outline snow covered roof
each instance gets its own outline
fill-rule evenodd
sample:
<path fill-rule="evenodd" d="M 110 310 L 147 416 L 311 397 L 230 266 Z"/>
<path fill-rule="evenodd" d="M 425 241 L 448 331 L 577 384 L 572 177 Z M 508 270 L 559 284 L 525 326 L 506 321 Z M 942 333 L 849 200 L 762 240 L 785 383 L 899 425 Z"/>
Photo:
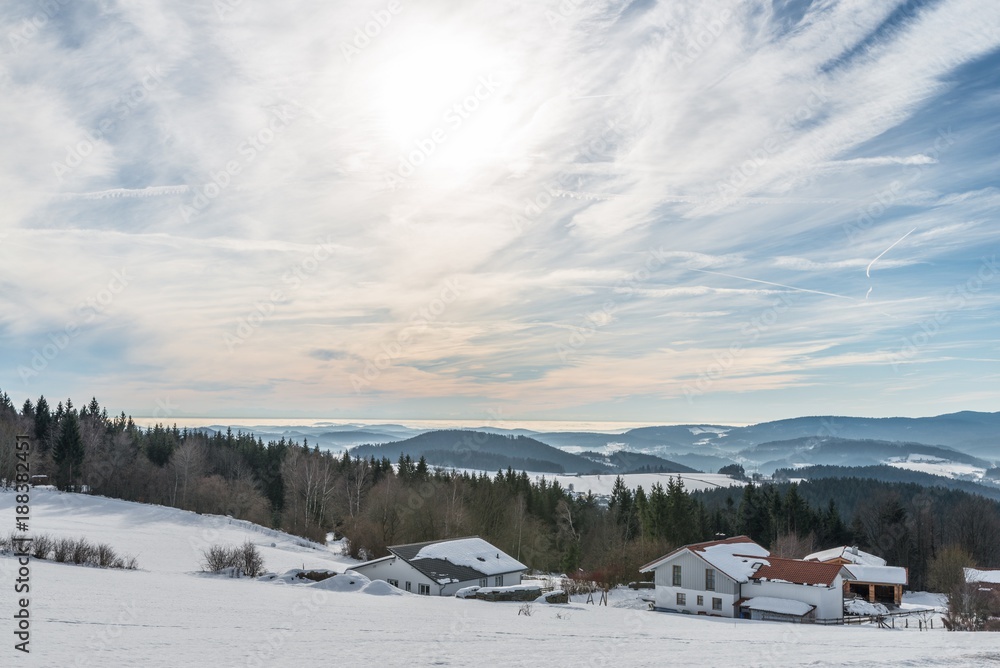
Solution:
<path fill-rule="evenodd" d="M 768 563 L 765 558 L 769 556 L 770 552 L 746 536 L 738 536 L 731 538 L 688 545 L 677 549 L 665 556 L 651 562 L 640 568 L 640 572 L 650 572 L 684 551 L 689 551 L 737 582 L 747 582 L 751 574 L 762 565 Z"/>
<path fill-rule="evenodd" d="M 873 554 L 861 550 L 856 547 L 846 546 L 841 546 L 817 552 L 807 555 L 803 560 L 826 562 L 840 558 L 855 564 L 861 565 L 878 566 L 886 566 L 885 560 Z"/>
<path fill-rule="evenodd" d="M 965 580 L 968 583 L 1000 584 L 1000 570 L 982 570 L 970 568 L 964 568 Z"/>
<path fill-rule="evenodd" d="M 888 584 L 897 584 L 904 585 L 908 584 L 908 576 L 907 571 L 904 567 L 873 566 L 850 564 L 844 566 L 850 580 L 861 582 Z"/>
<path fill-rule="evenodd" d="M 526 570 L 526 566 L 486 541 L 478 537 L 463 538 L 388 547 L 389 551 L 440 584 L 476 580 L 481 578 Z"/>
<path fill-rule="evenodd" d="M 744 607 L 753 610 L 766 611 L 781 614 L 797 616 L 804 616 L 813 610 L 815 606 L 809 604 L 801 601 L 768 597 L 754 597 L 743 602 L 740 607 Z"/>

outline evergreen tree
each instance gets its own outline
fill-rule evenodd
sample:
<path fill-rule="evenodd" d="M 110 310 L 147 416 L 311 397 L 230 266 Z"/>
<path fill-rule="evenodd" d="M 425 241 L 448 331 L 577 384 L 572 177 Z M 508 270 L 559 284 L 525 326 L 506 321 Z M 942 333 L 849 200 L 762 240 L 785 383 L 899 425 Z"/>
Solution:
<path fill-rule="evenodd" d="M 81 474 L 85 453 L 79 427 L 79 422 L 76 412 L 70 409 L 63 417 L 59 435 L 55 442 L 52 453 L 53 461 L 57 467 L 57 484 L 60 489 L 69 489 L 75 486 Z"/>

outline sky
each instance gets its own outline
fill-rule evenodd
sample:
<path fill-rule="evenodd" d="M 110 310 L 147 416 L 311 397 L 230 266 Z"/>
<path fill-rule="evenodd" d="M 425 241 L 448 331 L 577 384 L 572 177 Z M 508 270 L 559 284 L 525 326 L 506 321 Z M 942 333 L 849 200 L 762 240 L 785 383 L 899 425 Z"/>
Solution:
<path fill-rule="evenodd" d="M 97 399 L 111 411 L 158 417 L 317 417 L 745 423 L 803 415 L 920 416 L 964 410 L 999 411 L 1000 349 L 1000 230 L 1000 4 L 979 1 L 879 2 L 444 1 L 76 0 L 13 0 L 0 6 L 0 388 L 14 399 Z"/>

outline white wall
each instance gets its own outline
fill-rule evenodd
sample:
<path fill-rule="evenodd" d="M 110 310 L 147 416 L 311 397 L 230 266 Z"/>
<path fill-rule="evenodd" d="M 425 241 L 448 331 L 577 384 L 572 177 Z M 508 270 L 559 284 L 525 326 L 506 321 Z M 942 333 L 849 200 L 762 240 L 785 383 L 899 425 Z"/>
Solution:
<path fill-rule="evenodd" d="M 411 583 L 411 592 L 415 594 L 419 593 L 419 584 L 430 585 L 430 595 L 440 595 L 441 586 L 399 558 L 393 558 L 353 568 L 351 569 L 373 580 L 397 580 L 399 589 L 406 590 L 406 581 Z"/>
<path fill-rule="evenodd" d="M 816 606 L 815 617 L 819 619 L 837 619 L 843 617 L 843 604 L 842 581 L 838 575 L 832 587 L 802 585 L 782 582 L 762 581 L 758 583 L 752 582 L 742 585 L 742 596 L 746 598 L 760 597 L 767 597 L 800 601 Z"/>
<path fill-rule="evenodd" d="M 701 613 L 711 615 L 730 617 L 734 617 L 734 607 L 735 599 L 733 595 L 710 591 L 687 589 L 680 587 L 658 585 L 655 587 L 654 602 L 655 607 L 675 610 L 697 614 Z M 720 598 L 722 602 L 722 610 L 716 610 L 712 608 L 712 598 Z M 685 593 L 686 601 L 684 605 L 678 605 L 675 598 L 678 593 Z M 703 596 L 703 605 L 697 605 L 697 596 Z"/>
<path fill-rule="evenodd" d="M 438 584 L 403 560 L 395 557 L 351 569 L 373 580 L 397 580 L 399 589 L 406 590 L 406 581 L 411 583 L 411 593 L 419 594 L 419 584 L 426 584 L 430 586 L 430 595 L 451 596 L 461 588 L 480 585 L 479 579 L 442 585 Z M 521 570 L 513 573 L 503 574 L 503 586 L 520 585 Z M 487 586 L 495 586 L 495 576 L 490 575 L 487 579 Z"/>

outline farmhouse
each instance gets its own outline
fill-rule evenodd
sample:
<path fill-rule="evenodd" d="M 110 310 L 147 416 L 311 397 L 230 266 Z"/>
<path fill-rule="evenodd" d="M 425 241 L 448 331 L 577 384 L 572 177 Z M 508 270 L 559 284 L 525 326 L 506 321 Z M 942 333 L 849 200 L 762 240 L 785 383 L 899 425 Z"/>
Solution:
<path fill-rule="evenodd" d="M 844 576 L 844 598 L 860 597 L 872 603 L 900 605 L 904 586 L 908 584 L 908 572 L 906 568 L 887 566 L 885 560 L 872 554 L 860 550 L 856 547 L 842 546 L 807 555 L 806 560 L 843 565 L 845 569 Z"/>
<path fill-rule="evenodd" d="M 963 568 L 966 583 L 978 585 L 979 591 L 1000 591 L 1000 570 L 983 570 L 971 568 Z"/>
<path fill-rule="evenodd" d="M 790 621 L 815 621 L 836 622 L 843 618 L 842 584 L 844 575 L 841 565 L 771 557 L 770 552 L 744 535 L 726 539 L 684 546 L 642 567 L 640 572 L 653 572 L 655 585 L 654 609 L 692 614 Z"/>
<path fill-rule="evenodd" d="M 403 590 L 424 595 L 452 596 L 460 589 L 471 586 L 496 587 L 519 584 L 526 566 L 481 538 L 475 536 L 462 538 L 394 546 L 388 547 L 390 555 L 354 566 L 353 570 L 373 580 L 383 580 Z"/>

